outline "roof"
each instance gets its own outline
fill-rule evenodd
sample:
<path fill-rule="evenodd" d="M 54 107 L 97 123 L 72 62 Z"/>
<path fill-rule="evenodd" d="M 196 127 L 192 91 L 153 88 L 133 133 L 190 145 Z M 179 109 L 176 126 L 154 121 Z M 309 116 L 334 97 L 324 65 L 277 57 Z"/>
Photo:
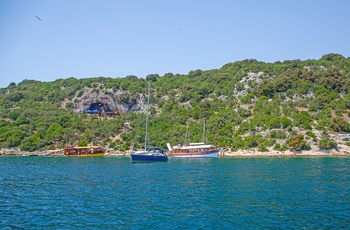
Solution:
<path fill-rule="evenodd" d="M 73 146 L 70 148 L 75 149 L 80 149 L 95 148 L 103 148 L 100 146 Z"/>
<path fill-rule="evenodd" d="M 173 149 L 191 149 L 206 148 L 214 148 L 212 147 L 216 148 L 215 147 L 214 145 L 195 145 L 197 146 L 192 145 L 190 146 L 173 146 Z"/>

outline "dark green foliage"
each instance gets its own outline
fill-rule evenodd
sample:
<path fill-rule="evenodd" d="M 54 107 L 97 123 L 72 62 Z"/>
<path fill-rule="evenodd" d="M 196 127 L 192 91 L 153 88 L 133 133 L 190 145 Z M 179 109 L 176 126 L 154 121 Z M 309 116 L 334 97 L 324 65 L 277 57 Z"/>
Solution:
<path fill-rule="evenodd" d="M 307 132 L 306 130 L 306 135 L 309 137 L 313 138 L 315 141 L 317 137 L 316 136 L 312 131 L 308 130 Z"/>
<path fill-rule="evenodd" d="M 292 121 L 287 117 L 286 118 L 285 116 L 281 118 L 281 124 L 282 128 L 287 128 L 291 126 L 292 125 Z"/>
<path fill-rule="evenodd" d="M 21 150 L 27 151 L 31 151 L 31 152 L 36 150 L 39 149 L 37 145 L 39 140 L 39 139 L 38 135 L 34 134 L 32 136 L 26 137 L 21 141 L 21 145 L 19 146 Z"/>
<path fill-rule="evenodd" d="M 304 150 L 309 150 L 310 148 L 304 139 L 304 135 L 300 134 L 297 134 L 297 135 L 289 139 L 288 144 L 291 150 L 297 151 Z"/>
<path fill-rule="evenodd" d="M 77 145 L 80 146 L 87 146 L 88 143 L 87 140 L 81 140 L 79 141 L 78 141 Z"/>
<path fill-rule="evenodd" d="M 294 120 L 293 124 L 296 126 L 306 129 L 311 129 L 312 119 L 313 121 L 311 114 L 306 111 L 300 111 L 300 112 L 292 116 L 292 117 Z"/>
<path fill-rule="evenodd" d="M 237 109 L 237 111 L 240 117 L 241 116 L 243 118 L 247 118 L 247 117 L 251 116 L 252 113 L 251 112 L 249 109 L 244 109 L 240 107 Z"/>
<path fill-rule="evenodd" d="M 266 146 L 264 145 L 260 145 L 258 149 L 260 152 L 268 152 L 268 150 Z"/>
<path fill-rule="evenodd" d="M 284 139 L 286 138 L 286 134 L 285 131 L 281 130 L 272 130 L 270 133 L 271 138 L 280 139 Z"/>
<path fill-rule="evenodd" d="M 253 102 L 252 101 L 254 98 L 254 94 L 250 93 L 240 98 L 241 103 L 245 104 L 249 104 Z"/>
<path fill-rule="evenodd" d="M 284 144 L 285 145 L 282 145 L 278 143 L 275 144 L 273 149 L 276 150 L 280 151 L 284 151 L 288 150 L 288 146 Z"/>
<path fill-rule="evenodd" d="M 322 139 L 321 141 L 320 139 L 319 146 L 320 150 L 326 150 L 333 149 L 337 149 L 338 145 L 337 142 L 336 142 L 332 139 Z"/>
<path fill-rule="evenodd" d="M 19 109 L 15 109 L 11 111 L 8 115 L 9 118 L 15 121 L 21 114 L 20 110 Z"/>
<path fill-rule="evenodd" d="M 346 132 L 350 132 L 350 124 L 344 119 L 339 117 L 335 117 L 331 119 L 330 124 L 330 128 L 334 131 L 339 132 L 341 131 Z"/>
<path fill-rule="evenodd" d="M 261 136 L 259 135 L 252 135 L 254 136 L 249 136 L 244 138 L 242 142 L 242 147 L 243 149 L 247 149 L 257 147 L 259 146 L 259 141 L 261 140 Z"/>

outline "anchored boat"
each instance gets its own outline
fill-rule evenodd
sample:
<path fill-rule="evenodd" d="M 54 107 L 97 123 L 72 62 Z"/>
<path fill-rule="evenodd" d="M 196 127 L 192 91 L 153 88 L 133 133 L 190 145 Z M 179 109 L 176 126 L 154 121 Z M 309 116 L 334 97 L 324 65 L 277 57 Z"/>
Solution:
<path fill-rule="evenodd" d="M 180 144 L 176 146 L 171 146 L 168 142 L 167 145 L 169 151 L 169 155 L 172 157 L 185 158 L 193 158 L 214 157 L 218 157 L 219 153 L 221 149 L 218 148 L 214 145 L 209 145 L 204 142 L 206 138 L 205 129 L 205 122 L 203 122 L 203 132 L 202 136 L 203 142 L 198 143 Z M 188 139 L 188 125 L 187 123 L 186 135 L 186 139 Z"/>
<path fill-rule="evenodd" d="M 206 157 L 217 157 L 220 151 L 220 149 L 213 145 L 206 145 L 203 143 L 194 143 L 184 144 L 172 147 L 168 142 L 167 146 L 169 150 L 169 154 L 171 157 L 186 158 L 194 158 L 201 157 L 199 158 Z"/>
<path fill-rule="evenodd" d="M 106 154 L 106 149 L 100 146 L 76 146 L 66 145 L 64 149 L 64 155 L 71 156 L 104 156 L 105 152 Z"/>
<path fill-rule="evenodd" d="M 148 100 L 146 112 L 146 122 L 145 143 L 145 149 L 140 151 L 133 151 L 133 149 L 131 154 L 132 162 L 149 162 L 164 161 L 168 161 L 169 156 L 168 155 L 166 150 L 158 147 L 150 147 L 152 148 L 147 147 L 148 139 L 148 112 L 149 108 L 150 88 L 150 83 L 149 81 L 148 88 Z M 137 128 L 133 145 L 132 149 L 134 146 L 136 141 L 136 139 L 138 127 Z"/>
<path fill-rule="evenodd" d="M 150 147 L 152 148 L 148 148 L 147 151 L 137 151 L 131 154 L 133 163 L 134 162 L 144 162 L 163 161 L 167 161 L 169 157 L 167 153 L 166 155 L 167 150 L 161 148 L 155 147 Z"/>

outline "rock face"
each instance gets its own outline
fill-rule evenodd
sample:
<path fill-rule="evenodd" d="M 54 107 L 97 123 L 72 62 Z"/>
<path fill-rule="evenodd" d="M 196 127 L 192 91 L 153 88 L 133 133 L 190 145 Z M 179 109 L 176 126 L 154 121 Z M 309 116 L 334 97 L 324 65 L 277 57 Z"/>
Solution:
<path fill-rule="evenodd" d="M 34 151 L 36 152 L 21 151 L 20 148 L 1 148 L 0 151 L 0 156 L 63 156 L 64 154 L 62 149 L 52 150 Z"/>
<path fill-rule="evenodd" d="M 99 103 L 105 105 L 117 115 L 123 115 L 130 111 L 134 112 L 139 111 L 144 111 L 145 107 L 143 101 L 143 95 L 138 95 L 132 100 L 127 100 L 129 96 L 126 96 L 126 100 L 124 95 L 131 95 L 128 92 L 120 90 L 116 92 L 111 91 L 105 92 L 98 92 L 90 88 L 85 88 L 83 93 L 80 95 L 76 95 L 70 100 L 65 100 L 60 107 L 68 109 L 72 109 L 76 113 L 83 113 L 92 105 L 90 104 Z M 67 106 L 69 103 L 74 105 L 70 108 Z M 119 101 L 118 102 L 118 98 L 124 99 Z"/>

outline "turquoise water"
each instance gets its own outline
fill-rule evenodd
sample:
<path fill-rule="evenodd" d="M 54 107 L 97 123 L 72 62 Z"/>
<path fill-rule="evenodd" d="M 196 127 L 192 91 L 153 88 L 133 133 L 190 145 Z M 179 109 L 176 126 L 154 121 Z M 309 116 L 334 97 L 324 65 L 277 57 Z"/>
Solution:
<path fill-rule="evenodd" d="M 350 158 L 251 158 L 171 159 L 167 162 L 132 164 L 128 157 L 77 158 L 73 157 L 0 157 L 0 229 L 215 229 L 350 229 Z"/>

